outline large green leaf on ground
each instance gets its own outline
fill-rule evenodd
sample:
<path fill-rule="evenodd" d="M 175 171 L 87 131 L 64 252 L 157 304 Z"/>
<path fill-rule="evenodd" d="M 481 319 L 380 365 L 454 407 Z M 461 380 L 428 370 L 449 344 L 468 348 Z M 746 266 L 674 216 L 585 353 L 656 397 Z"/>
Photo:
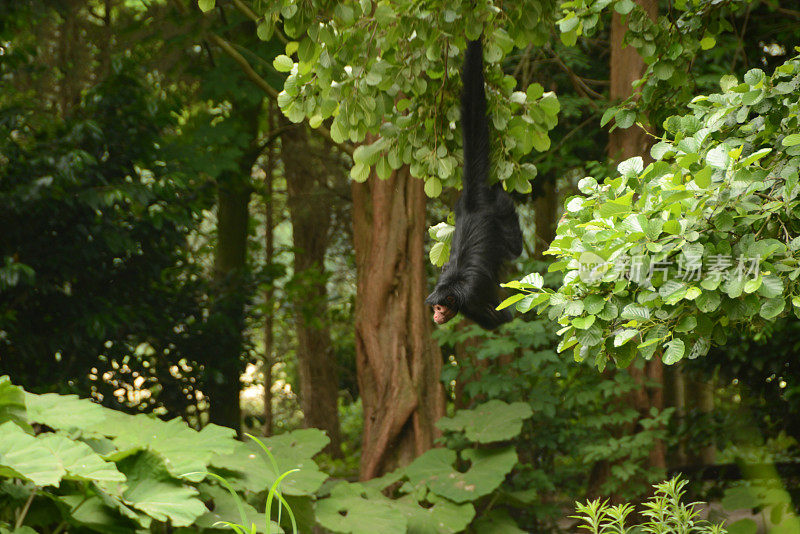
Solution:
<path fill-rule="evenodd" d="M 406 516 L 378 491 L 360 485 L 344 482 L 337 485 L 332 491 L 330 496 L 317 502 L 315 508 L 317 521 L 323 527 L 336 533 L 345 534 L 405 534 L 407 530 Z"/>
<path fill-rule="evenodd" d="M 282 480 L 280 488 L 283 493 L 296 496 L 313 494 L 329 476 L 320 471 L 317 465 L 311 458 L 321 450 L 329 441 L 325 433 L 317 429 L 304 429 L 261 440 L 275 458 L 278 468 L 277 473 L 271 461 L 255 442 L 237 443 L 234 451 L 230 454 L 218 454 L 211 459 L 211 465 L 237 473 L 239 477 L 229 477 L 230 483 L 236 488 L 257 492 L 267 490 L 280 475 L 292 469 L 300 469 Z"/>
<path fill-rule="evenodd" d="M 120 425 L 110 425 L 109 435 L 115 435 L 114 444 L 122 451 L 146 448 L 163 457 L 165 465 L 172 476 L 198 482 L 204 478 L 207 464 L 215 453 L 230 453 L 236 447 L 235 432 L 231 429 L 215 425 L 208 425 L 199 432 L 190 428 L 186 423 L 177 418 L 166 422 L 143 414 L 134 416 L 126 416 L 119 420 Z"/>
<path fill-rule="evenodd" d="M 446 449 L 431 449 L 412 462 L 405 470 L 410 481 L 415 486 L 423 484 L 434 493 L 458 503 L 471 501 L 488 494 L 499 486 L 517 462 L 517 455 L 513 447 L 494 450 L 485 450 L 469 449 L 462 452 L 462 459 L 472 462 L 470 468 L 465 472 L 460 472 L 455 468 L 456 456 L 454 451 Z"/>
<path fill-rule="evenodd" d="M 65 471 L 54 454 L 36 438 L 28 434 L 14 423 L 9 421 L 0 426 L 0 476 L 26 479 L 39 486 L 57 485 L 61 479 L 65 475 Z"/>
<path fill-rule="evenodd" d="M 125 482 L 125 476 L 117 470 L 114 463 L 105 461 L 99 456 L 85 443 L 71 440 L 64 436 L 52 433 L 39 435 L 37 440 L 52 452 L 66 472 L 64 478 L 103 482 Z"/>
<path fill-rule="evenodd" d="M 70 508 L 69 519 L 70 524 L 87 527 L 97 532 L 101 532 L 105 534 L 129 534 L 137 530 L 137 524 L 119 515 L 115 509 L 106 505 L 101 498 L 94 496 L 88 498 L 80 494 L 68 494 L 57 498 Z"/>
<path fill-rule="evenodd" d="M 393 501 L 394 505 L 406 515 L 408 523 L 408 534 L 453 534 L 464 531 L 475 516 L 475 510 L 471 503 L 458 504 L 433 496 L 434 505 L 430 507 L 423 507 L 412 496 L 410 495 Z"/>
<path fill-rule="evenodd" d="M 114 412 L 87 399 L 81 399 L 74 395 L 60 395 L 52 393 L 39 395 L 26 392 L 25 397 L 29 422 L 44 424 L 51 428 L 67 430 L 76 429 L 82 430 L 92 427 L 101 427 L 107 414 Z"/>
<path fill-rule="evenodd" d="M 170 476 L 162 458 L 148 451 L 123 460 L 119 465 L 120 470 L 127 476 L 127 488 L 122 497 L 126 503 L 160 521 L 169 522 L 174 526 L 188 526 L 207 511 L 205 505 L 197 498 L 198 492 L 193 487 L 185 486 Z"/>
<path fill-rule="evenodd" d="M 442 418 L 436 423 L 439 428 L 445 431 L 463 431 L 469 440 L 479 443 L 489 443 L 511 439 L 519 435 L 524 419 L 531 417 L 533 413 L 528 403 L 520 402 L 509 404 L 499 400 L 491 400 L 471 410 L 460 410 L 451 418 Z"/>
<path fill-rule="evenodd" d="M 30 431 L 26 416 L 26 411 L 24 391 L 21 387 L 13 385 L 8 376 L 0 376 L 0 424 L 10 421 L 14 422 L 21 427 Z"/>

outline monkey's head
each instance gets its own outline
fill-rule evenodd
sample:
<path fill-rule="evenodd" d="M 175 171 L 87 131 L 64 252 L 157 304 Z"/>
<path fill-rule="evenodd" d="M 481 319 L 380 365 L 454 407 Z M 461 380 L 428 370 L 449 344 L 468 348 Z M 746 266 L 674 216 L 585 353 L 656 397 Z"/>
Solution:
<path fill-rule="evenodd" d="M 442 276 L 431 294 L 427 297 L 425 302 L 433 308 L 433 321 L 439 325 L 446 323 L 459 313 L 473 321 L 486 330 L 493 330 L 502 324 L 512 320 L 512 314 L 508 309 L 498 310 L 496 308 L 500 301 L 498 291 L 492 283 L 477 284 L 479 290 L 475 290 L 476 284 L 471 285 L 462 277 L 454 273 L 447 273 Z"/>
<path fill-rule="evenodd" d="M 462 304 L 461 293 L 455 283 L 444 283 L 440 280 L 433 292 L 427 297 L 425 302 L 433 308 L 433 319 L 435 323 L 440 325 L 445 323 L 452 319 L 459 311 Z"/>

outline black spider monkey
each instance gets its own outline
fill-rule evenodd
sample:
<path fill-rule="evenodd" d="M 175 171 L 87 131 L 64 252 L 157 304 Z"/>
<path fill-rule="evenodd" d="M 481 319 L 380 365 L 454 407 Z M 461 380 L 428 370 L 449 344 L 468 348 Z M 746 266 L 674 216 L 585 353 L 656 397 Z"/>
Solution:
<path fill-rule="evenodd" d="M 522 250 L 522 235 L 513 201 L 499 183 L 489 186 L 489 132 L 484 82 L 481 40 L 468 42 L 462 75 L 462 97 L 461 116 L 464 154 L 463 191 L 455 206 L 455 228 L 449 261 L 444 267 L 435 288 L 425 301 L 433 308 L 433 319 L 438 324 L 444 324 L 459 312 L 485 329 L 491 330 L 512 319 L 509 309 L 497 311 L 496 306 L 500 303 L 499 286 L 499 270 L 504 262 L 518 257 Z"/>

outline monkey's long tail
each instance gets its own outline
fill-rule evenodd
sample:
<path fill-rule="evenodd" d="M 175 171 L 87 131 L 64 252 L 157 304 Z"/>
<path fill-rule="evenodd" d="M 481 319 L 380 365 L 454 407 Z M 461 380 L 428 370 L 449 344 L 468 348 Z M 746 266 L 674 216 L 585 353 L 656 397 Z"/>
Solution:
<path fill-rule="evenodd" d="M 468 43 L 462 74 L 462 104 L 461 115 L 463 138 L 464 159 L 463 188 L 468 200 L 472 198 L 481 191 L 486 190 L 489 172 L 489 136 L 487 110 L 484 82 L 481 39 Z"/>

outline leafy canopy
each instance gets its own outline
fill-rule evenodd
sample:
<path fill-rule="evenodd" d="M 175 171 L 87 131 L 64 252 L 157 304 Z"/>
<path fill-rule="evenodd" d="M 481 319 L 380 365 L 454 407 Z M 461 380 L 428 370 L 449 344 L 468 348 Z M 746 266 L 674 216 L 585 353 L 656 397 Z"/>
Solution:
<path fill-rule="evenodd" d="M 413 176 L 424 179 L 427 196 L 437 197 L 445 186 L 457 186 L 460 177 L 459 72 L 465 40 L 483 36 L 492 125 L 505 134 L 496 138 L 493 175 L 508 189 L 528 193 L 537 170 L 531 163 L 519 163 L 531 150 L 544 151 L 551 147 L 547 132 L 555 126 L 560 106 L 556 97 L 537 83 L 519 89 L 514 77 L 503 72 L 504 61 L 517 49 L 545 43 L 554 3 L 550 1 L 487 3 L 474 7 L 469 3 L 433 1 L 405 2 L 287 2 L 270 4 L 263 18 L 268 22 L 282 16 L 284 32 L 292 39 L 273 61 L 273 68 L 288 75 L 277 102 L 285 115 L 295 123 L 307 119 L 314 129 L 330 119 L 330 136 L 337 142 L 364 143 L 354 149 L 351 178 L 365 182 L 373 169 L 382 180 L 405 164 Z M 272 33 L 261 31 L 265 38 Z"/>
<path fill-rule="evenodd" d="M 507 285 L 523 293 L 505 301 L 522 311 L 546 309 L 561 325 L 559 351 L 572 348 L 576 361 L 591 358 L 601 369 L 609 360 L 626 367 L 637 354 L 649 359 L 658 352 L 666 364 L 705 355 L 712 344 L 724 344 L 733 327 L 755 327 L 800 307 L 797 278 L 800 274 L 798 226 L 798 170 L 800 166 L 800 135 L 798 131 L 800 60 L 796 57 L 777 68 L 772 77 L 757 69 L 749 70 L 741 82 L 729 74 L 721 79 L 721 93 L 694 97 L 686 114 L 669 117 L 663 124 L 665 133 L 650 151 L 654 161 L 646 166 L 640 156 L 620 163 L 616 175 L 599 184 L 592 176 L 579 181 L 580 194 L 567 201 L 566 213 L 548 252 L 558 258 L 549 270 L 564 272 L 563 285 L 556 290 L 545 289 L 536 275 Z"/>

